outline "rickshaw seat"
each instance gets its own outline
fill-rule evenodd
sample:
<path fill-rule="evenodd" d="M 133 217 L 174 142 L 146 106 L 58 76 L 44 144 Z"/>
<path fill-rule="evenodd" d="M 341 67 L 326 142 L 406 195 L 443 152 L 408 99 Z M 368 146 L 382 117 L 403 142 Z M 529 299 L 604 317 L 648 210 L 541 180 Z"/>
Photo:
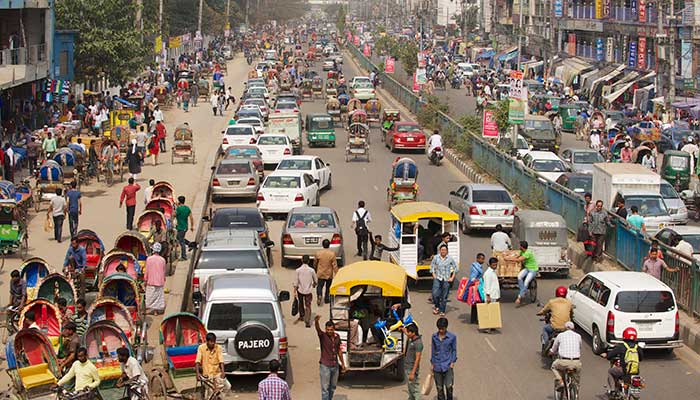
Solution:
<path fill-rule="evenodd" d="M 86 264 L 89 266 L 95 266 L 99 264 L 100 260 L 100 254 L 87 254 L 86 257 Z"/>
<path fill-rule="evenodd" d="M 194 368 L 197 352 L 199 345 L 195 344 L 196 345 L 173 347 L 171 347 L 166 350 L 168 356 L 169 362 L 175 369 Z"/>
<path fill-rule="evenodd" d="M 121 367 L 118 363 L 116 366 L 112 365 L 108 366 L 104 366 L 98 369 L 98 374 L 101 380 L 110 380 L 119 378 L 122 374 Z"/>
<path fill-rule="evenodd" d="M 23 385 L 25 389 L 29 389 L 41 386 L 53 384 L 57 382 L 56 378 L 49 369 L 47 363 L 42 363 L 18 369 L 18 372 Z"/>

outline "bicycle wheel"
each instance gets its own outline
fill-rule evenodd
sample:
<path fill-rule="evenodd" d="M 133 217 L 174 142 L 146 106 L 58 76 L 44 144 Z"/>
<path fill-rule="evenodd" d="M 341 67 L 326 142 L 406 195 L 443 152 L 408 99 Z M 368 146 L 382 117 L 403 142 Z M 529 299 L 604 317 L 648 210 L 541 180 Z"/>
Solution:
<path fill-rule="evenodd" d="M 568 399 L 569 400 L 578 400 L 578 386 L 577 384 L 572 377 L 571 373 L 567 373 L 565 378 L 566 380 L 566 391 Z"/>
<path fill-rule="evenodd" d="M 536 278 L 531 281 L 531 282 L 528 288 L 528 292 L 527 295 L 530 302 L 531 303 L 535 303 L 537 299 L 537 289 L 538 283 L 537 285 L 537 280 Z"/>

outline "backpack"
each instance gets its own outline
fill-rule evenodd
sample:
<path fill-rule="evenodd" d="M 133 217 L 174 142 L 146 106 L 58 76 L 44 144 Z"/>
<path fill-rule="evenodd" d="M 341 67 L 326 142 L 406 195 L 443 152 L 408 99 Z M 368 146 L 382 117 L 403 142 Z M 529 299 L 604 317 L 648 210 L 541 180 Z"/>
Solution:
<path fill-rule="evenodd" d="M 639 373 L 639 358 L 638 347 L 635 343 L 634 347 L 627 346 L 629 344 L 622 342 L 626 350 L 624 357 L 625 368 L 627 375 L 635 375 Z"/>
<path fill-rule="evenodd" d="M 365 219 L 368 213 L 365 209 L 365 213 L 361 216 L 359 214 L 357 210 L 356 209 L 355 213 L 358 218 L 358 219 L 356 223 L 355 231 L 357 235 L 367 235 L 368 233 L 368 227 L 367 227 Z"/>

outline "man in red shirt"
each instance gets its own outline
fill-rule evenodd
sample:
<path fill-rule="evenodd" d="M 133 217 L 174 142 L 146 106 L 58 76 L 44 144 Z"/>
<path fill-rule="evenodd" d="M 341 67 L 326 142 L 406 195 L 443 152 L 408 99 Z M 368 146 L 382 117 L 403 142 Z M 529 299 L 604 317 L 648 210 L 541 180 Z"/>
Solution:
<path fill-rule="evenodd" d="M 165 146 L 166 130 L 166 129 L 162 121 L 157 121 L 156 128 L 158 142 L 160 146 L 160 152 L 166 152 Z"/>
<path fill-rule="evenodd" d="M 128 184 L 123 189 L 121 193 L 120 198 L 119 208 L 122 208 L 123 203 L 126 203 L 126 226 L 127 230 L 132 230 L 136 204 L 136 193 L 140 190 L 140 186 L 134 182 L 134 178 L 132 177 L 128 179 Z"/>

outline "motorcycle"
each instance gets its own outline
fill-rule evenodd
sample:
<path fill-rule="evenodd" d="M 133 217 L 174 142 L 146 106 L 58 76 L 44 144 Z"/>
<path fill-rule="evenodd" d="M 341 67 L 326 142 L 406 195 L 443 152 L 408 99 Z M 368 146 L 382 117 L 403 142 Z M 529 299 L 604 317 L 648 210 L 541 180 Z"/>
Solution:
<path fill-rule="evenodd" d="M 541 356 L 543 363 L 550 367 L 554 360 L 556 356 L 550 355 L 550 351 L 553 345 L 555 339 L 561 331 L 554 329 L 552 335 L 551 333 L 546 341 L 545 338 L 545 334 L 543 330 L 540 337 L 541 347 Z M 551 315 L 552 314 L 548 313 L 539 320 L 551 326 L 550 318 L 551 320 Z"/>
<path fill-rule="evenodd" d="M 456 75 L 452 78 L 451 83 L 452 90 L 453 89 L 460 89 L 462 81 L 460 77 Z"/>
<path fill-rule="evenodd" d="M 430 163 L 433 165 L 440 166 L 441 163 L 444 156 L 443 151 L 441 147 L 436 147 L 430 152 L 429 157 Z"/>
<path fill-rule="evenodd" d="M 250 65 L 252 64 L 253 59 L 251 55 L 248 55 L 246 58 L 247 64 Z"/>
<path fill-rule="evenodd" d="M 628 375 L 626 374 L 618 381 L 617 388 L 612 388 L 608 390 L 607 395 L 608 400 L 639 400 L 641 396 L 641 392 L 645 385 L 643 380 L 640 375 Z M 620 360 L 615 360 L 611 362 L 611 366 L 615 365 L 620 367 Z"/>

